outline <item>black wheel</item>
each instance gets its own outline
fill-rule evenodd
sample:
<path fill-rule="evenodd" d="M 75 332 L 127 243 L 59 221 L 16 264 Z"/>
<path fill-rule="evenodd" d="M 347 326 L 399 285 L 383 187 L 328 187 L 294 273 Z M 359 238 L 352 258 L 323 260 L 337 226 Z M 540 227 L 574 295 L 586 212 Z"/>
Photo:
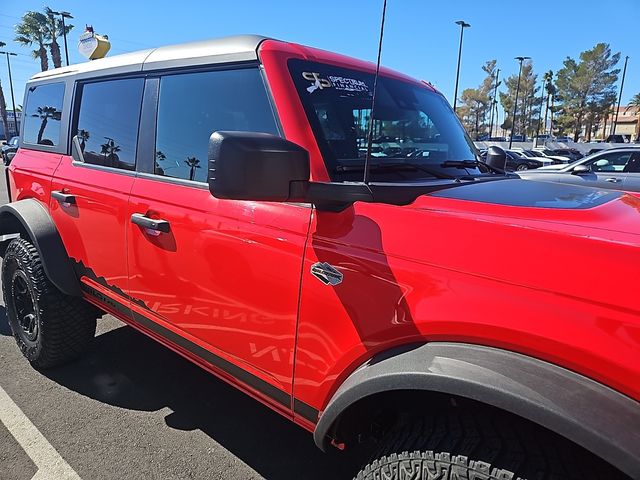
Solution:
<path fill-rule="evenodd" d="M 416 419 L 396 425 L 381 442 L 373 458 L 357 475 L 353 480 L 433 480 L 473 479 L 492 480 L 619 480 L 628 478 L 596 457 L 555 435 L 517 418 L 480 410 L 475 412 L 461 413 L 443 412 L 432 417 Z"/>
<path fill-rule="evenodd" d="M 19 238 L 11 241 L 6 250 L 2 267 L 2 288 L 9 324 L 17 343 L 25 357 L 37 368 L 47 368 L 62 364 L 75 358 L 83 352 L 94 337 L 98 310 L 81 298 L 68 296 L 59 291 L 49 280 L 45 273 L 38 253 L 34 246 L 26 240 Z"/>

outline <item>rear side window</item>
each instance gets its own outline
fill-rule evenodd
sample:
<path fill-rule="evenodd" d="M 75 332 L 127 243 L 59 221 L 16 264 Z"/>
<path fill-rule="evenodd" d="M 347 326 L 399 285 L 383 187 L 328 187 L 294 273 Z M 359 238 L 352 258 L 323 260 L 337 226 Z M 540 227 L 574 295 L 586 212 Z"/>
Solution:
<path fill-rule="evenodd" d="M 223 130 L 262 132 L 278 134 L 275 118 L 268 99 L 264 83 L 258 69 L 232 70 L 169 75 L 161 77 L 158 106 L 155 160 L 155 174 L 195 181 L 207 182 L 207 155 L 209 138 L 214 131 Z"/>
<path fill-rule="evenodd" d="M 30 87 L 27 96 L 24 117 L 23 143 L 28 144 L 51 146 L 57 146 L 60 142 L 60 138 L 61 118 L 65 87 L 63 83 L 54 83 Z"/>
<path fill-rule="evenodd" d="M 91 83 L 81 85 L 80 104 L 75 130 L 86 163 L 129 170 L 135 170 L 136 148 L 144 82 L 143 78 L 130 78 Z"/>

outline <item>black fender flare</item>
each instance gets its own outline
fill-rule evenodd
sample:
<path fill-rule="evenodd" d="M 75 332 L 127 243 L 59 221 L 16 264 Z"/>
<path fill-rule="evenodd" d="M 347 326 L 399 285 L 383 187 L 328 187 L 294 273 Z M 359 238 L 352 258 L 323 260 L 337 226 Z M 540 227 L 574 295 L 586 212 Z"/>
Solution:
<path fill-rule="evenodd" d="M 0 235 L 26 233 L 37 250 L 40 257 L 46 274 L 52 283 L 65 294 L 73 296 L 81 296 L 80 284 L 56 226 L 44 205 L 36 199 L 25 199 L 6 204 L 0 207 Z"/>
<path fill-rule="evenodd" d="M 579 374 L 553 364 L 517 353 L 496 348 L 460 343 L 435 342 L 408 346 L 378 355 L 355 370 L 339 387 L 320 416 L 314 434 L 315 443 L 323 450 L 327 447 L 330 429 L 342 412 L 359 400 L 377 393 L 396 390 L 427 390 L 469 398 L 520 416 L 559 434 L 599 456 L 633 478 L 640 478 L 640 402 Z"/>

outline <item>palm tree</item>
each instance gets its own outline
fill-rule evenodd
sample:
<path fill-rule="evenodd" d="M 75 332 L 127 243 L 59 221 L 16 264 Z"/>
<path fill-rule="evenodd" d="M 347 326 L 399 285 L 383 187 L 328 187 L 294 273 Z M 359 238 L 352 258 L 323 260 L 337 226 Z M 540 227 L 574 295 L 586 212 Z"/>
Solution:
<path fill-rule="evenodd" d="M 52 9 L 47 6 L 44 9 L 47 20 L 45 31 L 46 38 L 49 40 L 49 47 L 54 66 L 56 69 L 62 66 L 60 47 L 57 40 L 61 35 L 68 34 L 73 27 L 73 25 L 64 25 L 64 32 L 63 29 L 63 24 L 61 19 L 54 16 Z"/>
<path fill-rule="evenodd" d="M 7 141 L 9 140 L 9 134 L 7 114 L 6 107 L 6 103 L 1 83 L 0 84 L 0 117 L 2 121 L 4 134 Z M 0 41 L 0 48 L 4 47 L 6 44 Z"/>
<path fill-rule="evenodd" d="M 84 152 L 86 143 L 89 140 L 90 136 L 90 132 L 87 130 L 83 129 L 79 129 L 77 135 L 80 141 L 80 147 L 82 152 Z"/>
<path fill-rule="evenodd" d="M 195 157 L 187 157 L 187 161 L 186 159 L 185 162 L 190 168 L 190 171 L 189 180 L 194 180 L 195 176 L 195 169 L 200 168 L 201 168 L 200 164 L 199 166 L 200 160 Z"/>
<path fill-rule="evenodd" d="M 44 132 L 49 119 L 57 121 L 60 121 L 61 117 L 61 111 L 54 107 L 47 106 L 37 107 L 37 113 L 32 114 L 31 117 L 36 117 L 41 119 L 41 123 L 38 134 L 37 141 L 38 144 L 49 144 L 48 142 L 52 140 L 44 139 L 44 141 L 48 143 L 43 143 L 43 138 Z"/>
<path fill-rule="evenodd" d="M 107 141 L 103 144 L 101 144 L 101 153 L 105 158 L 105 164 L 106 166 L 108 161 L 111 166 L 117 166 L 117 162 L 119 158 L 117 154 L 121 149 L 115 142 L 112 138 L 108 137 L 104 137 Z"/>
<path fill-rule="evenodd" d="M 43 14 L 38 12 L 30 11 L 23 15 L 21 23 L 17 24 L 15 28 L 16 36 L 15 41 L 25 46 L 30 46 L 36 43 L 39 48 L 32 51 L 33 59 L 40 59 L 41 68 L 42 72 L 48 70 L 48 60 L 46 47 L 47 33 L 47 27 L 48 18 Z"/>
<path fill-rule="evenodd" d="M 633 96 L 626 109 L 625 115 L 630 108 L 636 108 L 635 114 L 637 118 L 636 126 L 635 131 L 635 140 L 640 142 L 640 93 Z"/>

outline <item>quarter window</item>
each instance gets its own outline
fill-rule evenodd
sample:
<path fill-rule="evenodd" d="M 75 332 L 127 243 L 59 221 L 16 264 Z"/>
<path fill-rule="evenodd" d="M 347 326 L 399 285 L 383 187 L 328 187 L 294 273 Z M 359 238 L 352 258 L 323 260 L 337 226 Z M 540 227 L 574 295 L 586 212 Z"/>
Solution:
<path fill-rule="evenodd" d="M 143 78 L 131 78 L 84 84 L 81 89 L 81 96 L 79 112 L 75 131 L 86 163 L 130 170 L 134 170 L 135 166 L 137 139 L 144 82 Z"/>
<path fill-rule="evenodd" d="M 60 134 L 62 110 L 64 95 L 64 83 L 55 83 L 53 84 L 47 84 L 29 88 L 24 115 L 24 128 L 23 143 L 32 144 L 50 146 L 57 146 L 60 142 Z"/>
<path fill-rule="evenodd" d="M 213 132 L 222 130 L 262 132 L 278 134 L 273 111 L 268 100 L 264 83 L 258 69 L 242 69 L 170 75 L 161 77 L 160 84 L 157 124 L 155 158 L 155 174 L 195 181 L 207 182 L 207 155 L 209 138 Z"/>

